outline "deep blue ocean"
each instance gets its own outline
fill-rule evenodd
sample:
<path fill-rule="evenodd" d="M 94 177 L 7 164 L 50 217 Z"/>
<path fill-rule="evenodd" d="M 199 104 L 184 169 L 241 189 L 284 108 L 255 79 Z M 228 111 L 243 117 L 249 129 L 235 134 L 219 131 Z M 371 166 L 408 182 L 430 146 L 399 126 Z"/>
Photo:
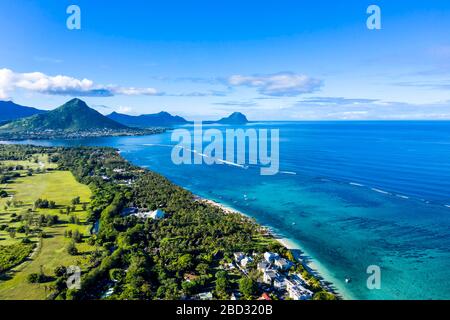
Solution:
<path fill-rule="evenodd" d="M 261 176 L 258 166 L 241 167 L 224 164 L 210 165 L 174 165 L 171 160 L 171 131 L 158 135 L 138 137 L 117 137 L 64 141 L 24 141 L 20 142 L 47 145 L 98 145 L 116 147 L 132 163 L 160 173 L 176 183 L 201 196 L 212 199 L 241 211 L 301 246 L 315 267 L 326 280 L 330 280 L 344 297 L 362 299 L 450 299 L 450 122 L 404 122 L 372 122 L 265 122 L 248 124 L 247 128 L 274 128 L 280 130 L 280 174 L 272 176 Z M 366 270 L 371 264 L 381 267 L 381 289 L 368 290 L 366 283 L 368 276 Z M 352 281 L 345 283 L 347 277 Z"/>

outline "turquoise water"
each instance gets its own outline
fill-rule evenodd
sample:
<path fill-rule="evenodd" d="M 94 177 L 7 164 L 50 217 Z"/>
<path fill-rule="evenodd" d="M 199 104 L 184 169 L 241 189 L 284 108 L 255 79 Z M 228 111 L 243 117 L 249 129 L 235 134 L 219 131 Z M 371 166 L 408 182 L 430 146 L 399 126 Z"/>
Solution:
<path fill-rule="evenodd" d="M 49 145 L 105 145 L 119 148 L 123 156 L 135 164 L 154 170 L 201 196 L 213 199 L 235 208 L 253 217 L 260 223 L 271 227 L 282 235 L 300 244 L 325 279 L 330 280 L 344 297 L 363 299 L 450 299 L 450 122 L 285 122 L 281 123 L 257 123 L 247 126 L 255 128 L 280 128 L 280 174 L 273 176 L 261 176 L 258 167 L 252 166 L 245 168 L 227 165 L 174 165 L 171 161 L 170 132 L 155 136 L 102 138 L 71 141 L 29 141 L 21 142 Z M 381 269 L 381 290 L 369 290 L 366 285 L 367 275 L 366 270 L 369 265 L 378 265 Z M 351 283 L 345 283 L 344 278 L 352 278 Z"/>

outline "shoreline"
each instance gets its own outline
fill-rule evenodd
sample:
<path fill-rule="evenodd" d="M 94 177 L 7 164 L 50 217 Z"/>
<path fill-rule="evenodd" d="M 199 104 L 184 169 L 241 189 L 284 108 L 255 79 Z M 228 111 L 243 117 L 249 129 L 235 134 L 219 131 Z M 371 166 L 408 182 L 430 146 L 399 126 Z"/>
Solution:
<path fill-rule="evenodd" d="M 336 282 L 331 275 L 323 271 L 325 269 L 317 259 L 311 257 L 307 252 L 296 240 L 279 235 L 273 228 L 267 225 L 263 225 L 257 222 L 256 222 L 260 227 L 266 230 L 267 234 L 284 247 L 292 251 L 295 258 L 304 266 L 307 271 L 319 280 L 324 289 L 336 295 L 340 300 L 354 300 L 351 294 L 345 290 L 336 287 Z M 226 204 L 224 204 L 216 200 L 214 200 L 197 195 L 195 195 L 196 200 L 205 202 L 221 209 L 227 214 L 234 213 L 253 220 L 257 220 L 255 218 Z"/>

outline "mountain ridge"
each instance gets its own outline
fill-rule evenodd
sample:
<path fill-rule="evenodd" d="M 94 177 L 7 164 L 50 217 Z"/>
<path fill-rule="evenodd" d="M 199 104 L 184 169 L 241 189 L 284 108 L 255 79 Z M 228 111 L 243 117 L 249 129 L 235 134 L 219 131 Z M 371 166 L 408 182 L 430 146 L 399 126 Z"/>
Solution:
<path fill-rule="evenodd" d="M 11 121 L 39 114 L 48 112 L 44 110 L 40 110 L 36 108 L 25 106 L 17 104 L 12 101 L 0 101 L 0 122 Z"/>
<path fill-rule="evenodd" d="M 123 114 L 116 112 L 106 115 L 106 117 L 124 125 L 131 127 L 145 128 L 152 127 L 157 127 L 178 125 L 190 123 L 187 120 L 179 116 L 174 116 L 167 112 L 162 111 L 154 114 L 144 114 L 136 116 L 129 115 Z"/>
<path fill-rule="evenodd" d="M 221 119 L 217 121 L 217 123 L 224 124 L 245 124 L 249 122 L 247 118 L 243 113 L 239 112 L 233 112 L 230 116 L 222 118 Z"/>

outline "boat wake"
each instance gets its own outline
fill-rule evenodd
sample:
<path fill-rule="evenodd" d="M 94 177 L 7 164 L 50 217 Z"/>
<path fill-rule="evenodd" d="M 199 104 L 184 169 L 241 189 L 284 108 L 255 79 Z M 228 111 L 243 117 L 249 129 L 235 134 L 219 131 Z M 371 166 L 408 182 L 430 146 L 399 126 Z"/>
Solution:
<path fill-rule="evenodd" d="M 284 174 L 293 175 L 297 175 L 297 173 L 296 172 L 288 171 L 280 171 L 280 173 Z"/>

